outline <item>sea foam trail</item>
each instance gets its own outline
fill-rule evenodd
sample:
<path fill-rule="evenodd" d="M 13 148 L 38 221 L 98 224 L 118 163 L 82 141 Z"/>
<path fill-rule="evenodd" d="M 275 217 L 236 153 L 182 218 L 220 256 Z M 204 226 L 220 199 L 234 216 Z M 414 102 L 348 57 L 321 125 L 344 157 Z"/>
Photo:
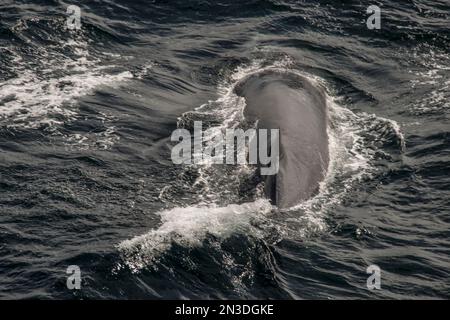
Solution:
<path fill-rule="evenodd" d="M 376 142 L 384 139 L 383 133 L 388 130 L 395 139 L 403 140 L 398 127 L 393 121 L 366 114 L 357 114 L 339 105 L 338 101 L 330 96 L 327 100 L 329 111 L 330 124 L 328 130 L 330 154 L 330 162 L 326 177 L 321 184 L 319 193 L 312 198 L 294 207 L 281 212 L 271 205 L 267 199 L 257 197 L 255 201 L 242 204 L 230 204 L 223 206 L 216 204 L 223 202 L 224 192 L 231 201 L 239 201 L 239 197 L 234 194 L 239 177 L 255 169 L 248 166 L 238 166 L 225 174 L 220 167 L 205 164 L 195 167 L 199 175 L 195 182 L 187 187 L 194 188 L 198 183 L 203 186 L 199 192 L 201 204 L 175 208 L 157 213 L 161 218 L 161 226 L 145 234 L 120 243 L 118 247 L 122 257 L 121 266 L 127 266 L 134 273 L 157 262 L 160 256 L 175 243 L 187 247 L 200 246 L 209 234 L 222 239 L 238 233 L 261 239 L 277 240 L 284 238 L 302 238 L 327 231 L 326 214 L 329 209 L 339 204 L 357 183 L 371 176 L 376 171 L 372 163 L 379 151 Z M 197 117 L 202 119 L 207 115 L 212 115 L 221 120 L 217 126 L 221 129 L 238 126 L 243 119 L 242 113 L 245 106 L 242 99 L 234 94 L 234 86 L 242 79 L 250 74 L 270 69 L 286 72 L 298 73 L 326 87 L 321 79 L 290 69 L 290 61 L 282 61 L 263 68 L 260 62 L 238 69 L 231 77 L 231 81 L 219 87 L 220 99 L 201 106 L 188 114 L 181 117 L 179 123 L 183 125 Z M 169 187 L 163 191 L 168 192 Z"/>
<path fill-rule="evenodd" d="M 8 48 L 2 48 L 14 61 L 12 70 L 17 76 L 0 83 L 0 129 L 13 130 L 41 130 L 47 135 L 59 140 L 70 150 L 108 149 L 120 139 L 113 124 L 113 116 L 97 110 L 88 116 L 102 126 L 99 130 L 79 131 L 64 130 L 63 126 L 82 118 L 81 112 L 76 106 L 78 99 L 91 94 L 100 88 L 106 86 L 114 88 L 135 77 L 140 78 L 139 74 L 134 75 L 128 71 L 113 71 L 116 67 L 114 62 L 122 57 L 102 52 L 94 52 L 87 41 L 80 40 L 61 40 L 58 45 L 51 45 L 37 49 L 34 59 L 25 58 L 12 46 Z"/>

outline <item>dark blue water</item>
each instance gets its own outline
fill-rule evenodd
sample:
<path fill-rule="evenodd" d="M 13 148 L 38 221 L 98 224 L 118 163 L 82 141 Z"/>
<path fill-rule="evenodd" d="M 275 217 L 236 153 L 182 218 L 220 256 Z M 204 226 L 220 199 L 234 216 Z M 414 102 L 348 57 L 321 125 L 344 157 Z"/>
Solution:
<path fill-rule="evenodd" d="M 2 0 L 0 4 L 0 298 L 321 298 L 450 298 L 450 120 L 450 43 L 449 2 L 445 0 L 374 1 L 308 1 L 263 0 L 243 1 L 76 1 L 81 10 L 81 30 L 68 30 L 66 25 L 68 1 L 52 0 L 17 1 Z M 201 120 L 221 128 L 241 125 L 243 102 L 231 92 L 234 85 L 246 75 L 269 68 L 306 75 L 326 88 L 329 96 L 331 167 L 318 195 L 290 210 L 281 213 L 259 194 L 252 167 L 210 166 L 175 166 L 170 159 L 170 135 L 177 126 L 190 128 L 192 121 Z M 381 290 L 369 291 L 366 286 L 366 268 L 374 263 L 381 268 Z M 381 30 L 368 30 L 366 9 L 371 3 L 381 6 Z M 79 265 L 82 277 L 81 290 L 69 290 L 66 285 L 68 265 Z"/>

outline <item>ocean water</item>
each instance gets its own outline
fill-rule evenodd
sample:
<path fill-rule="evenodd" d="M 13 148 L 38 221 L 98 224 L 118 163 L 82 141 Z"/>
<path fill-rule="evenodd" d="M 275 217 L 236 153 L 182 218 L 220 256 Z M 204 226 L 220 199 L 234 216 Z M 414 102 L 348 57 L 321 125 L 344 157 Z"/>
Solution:
<path fill-rule="evenodd" d="M 81 10 L 81 29 L 68 30 L 66 9 L 72 2 L 58 0 L 0 1 L 0 298 L 115 299 L 214 299 L 395 299 L 450 298 L 450 37 L 450 3 L 445 0 L 364 1 L 284 0 L 211 1 L 207 0 L 135 1 L 87 0 L 76 1 Z M 261 194 L 253 166 L 175 165 L 170 161 L 171 133 L 177 128 L 189 128 L 198 120 L 221 129 L 246 126 L 242 113 L 245 104 L 232 90 L 243 77 L 268 69 L 304 75 L 325 88 L 328 94 L 330 166 L 318 194 L 288 210 L 278 211 Z M 374 4 L 381 7 L 381 30 L 368 30 L 366 7 Z M 366 268 L 372 264 L 381 268 L 381 290 L 368 290 Z M 81 271 L 81 290 L 69 290 L 66 284 L 69 265 L 78 265 Z"/>

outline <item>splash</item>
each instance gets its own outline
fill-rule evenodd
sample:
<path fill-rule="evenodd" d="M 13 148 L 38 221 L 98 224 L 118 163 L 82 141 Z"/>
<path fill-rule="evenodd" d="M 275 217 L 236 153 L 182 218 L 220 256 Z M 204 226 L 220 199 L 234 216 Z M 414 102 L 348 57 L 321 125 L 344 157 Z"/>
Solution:
<path fill-rule="evenodd" d="M 232 168 L 207 164 L 200 166 L 190 166 L 185 173 L 196 171 L 194 182 L 184 182 L 186 189 L 194 190 L 194 197 L 199 199 L 197 204 L 178 207 L 158 213 L 161 218 L 161 226 L 145 234 L 123 242 L 118 245 L 124 265 L 134 272 L 156 263 L 161 255 L 175 243 L 187 247 L 200 246 L 209 234 L 222 239 L 226 238 L 233 234 L 240 233 L 260 239 L 269 240 L 274 243 L 284 238 L 305 238 L 327 230 L 326 216 L 330 209 L 340 204 L 356 185 L 365 179 L 369 179 L 376 169 L 373 163 L 379 151 L 379 142 L 386 138 L 385 131 L 390 132 L 389 138 L 402 139 L 398 125 L 393 121 L 366 114 L 357 114 L 339 105 L 338 99 L 330 96 L 328 100 L 330 124 L 328 130 L 330 154 L 330 161 L 326 178 L 321 184 L 319 193 L 312 198 L 290 209 L 279 211 L 261 196 L 261 183 L 257 186 L 253 201 L 242 203 L 244 199 L 237 186 L 247 181 L 248 177 L 255 173 L 255 168 L 247 166 L 233 166 Z M 209 119 L 212 126 L 222 129 L 244 125 L 243 111 L 245 106 L 243 99 L 234 94 L 234 87 L 240 80 L 254 73 L 272 69 L 281 72 L 297 73 L 326 88 L 326 82 L 319 78 L 292 69 L 292 61 L 288 59 L 264 67 L 262 61 L 257 61 L 249 66 L 239 68 L 231 75 L 230 80 L 219 86 L 220 97 L 201 106 L 195 110 L 182 115 L 179 120 L 179 126 L 188 127 L 195 119 Z M 171 186 L 166 186 L 161 195 L 162 200 L 171 193 Z"/>
<path fill-rule="evenodd" d="M 201 245 L 208 234 L 218 238 L 223 239 L 238 231 L 257 236 L 261 231 L 251 223 L 264 218 L 264 215 L 270 213 L 272 207 L 267 199 L 260 199 L 252 203 L 247 203 L 239 205 L 233 204 L 223 207 L 219 207 L 215 205 L 205 206 L 193 206 L 162 211 L 158 213 L 162 223 L 160 227 L 145 234 L 123 242 L 117 246 L 120 251 L 123 259 L 123 264 L 128 267 L 131 271 L 136 272 L 147 266 L 151 265 L 157 261 L 161 254 L 169 250 L 173 243 L 189 247 Z"/>

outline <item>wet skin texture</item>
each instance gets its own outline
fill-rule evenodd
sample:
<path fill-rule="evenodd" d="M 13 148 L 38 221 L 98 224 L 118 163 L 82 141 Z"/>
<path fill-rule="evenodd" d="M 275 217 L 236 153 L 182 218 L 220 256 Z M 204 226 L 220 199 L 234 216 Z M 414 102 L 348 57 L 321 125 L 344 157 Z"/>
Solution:
<path fill-rule="evenodd" d="M 328 167 L 329 157 L 327 126 L 327 105 L 324 90 L 304 77 L 290 73 L 283 73 L 275 71 L 264 71 L 248 77 L 236 86 L 235 91 L 238 95 L 245 98 L 246 104 L 244 115 L 250 121 L 258 120 L 258 129 L 280 129 L 279 152 L 279 169 L 277 174 L 264 176 L 266 196 L 281 209 L 291 207 L 309 198 L 318 191 L 320 182 L 324 179 Z"/>

